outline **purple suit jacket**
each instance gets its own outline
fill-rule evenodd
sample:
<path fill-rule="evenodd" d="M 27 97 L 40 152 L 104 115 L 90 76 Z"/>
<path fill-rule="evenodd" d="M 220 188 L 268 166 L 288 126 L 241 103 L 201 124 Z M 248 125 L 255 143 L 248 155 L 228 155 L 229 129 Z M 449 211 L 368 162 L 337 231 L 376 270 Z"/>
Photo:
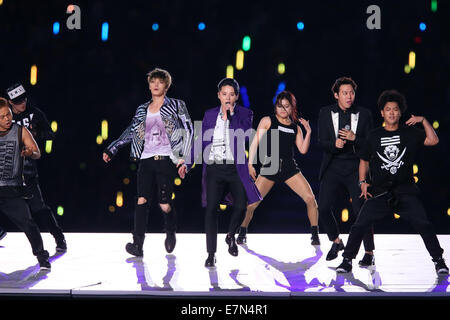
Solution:
<path fill-rule="evenodd" d="M 245 154 L 245 140 L 239 139 L 235 136 L 230 135 L 230 143 L 233 147 L 233 156 L 235 161 L 238 174 L 246 192 L 249 205 L 250 204 L 262 200 L 262 198 L 259 192 L 249 174 L 248 167 L 248 160 Z M 236 130 L 241 129 L 245 132 L 252 128 L 253 112 L 249 109 L 236 105 L 234 109 L 234 114 L 231 119 L 229 128 Z M 203 134 L 209 129 L 214 130 L 216 123 L 217 117 L 220 111 L 220 106 L 208 110 L 205 112 L 202 124 L 202 135 L 197 136 L 199 139 L 203 139 Z M 206 208 L 206 181 L 207 177 L 206 168 L 207 164 L 203 160 L 208 158 L 209 155 L 202 158 L 203 166 L 202 167 L 202 206 Z M 195 142 L 193 145 L 190 164 L 187 164 L 188 171 L 192 166 L 196 157 L 203 156 L 206 147 L 212 145 L 212 133 L 210 139 L 202 140 L 202 153 L 202 155 L 194 154 L 194 148 Z M 222 203 L 232 205 L 232 199 L 231 194 L 228 194 Z M 232 143 L 231 139 L 235 139 Z"/>

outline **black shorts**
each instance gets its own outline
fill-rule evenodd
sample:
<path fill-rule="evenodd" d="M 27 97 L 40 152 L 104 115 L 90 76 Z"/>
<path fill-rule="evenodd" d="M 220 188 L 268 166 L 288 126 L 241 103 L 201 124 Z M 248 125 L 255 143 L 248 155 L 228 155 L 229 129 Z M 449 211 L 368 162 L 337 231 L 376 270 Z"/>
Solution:
<path fill-rule="evenodd" d="M 274 174 L 269 174 L 268 171 L 270 172 L 268 168 L 270 167 L 270 163 L 264 164 L 261 168 L 260 175 L 272 181 L 277 182 L 284 182 L 295 175 L 301 172 L 297 165 L 295 159 L 279 159 L 279 164 L 278 171 Z"/>
<path fill-rule="evenodd" d="M 158 203 L 163 204 L 171 203 L 172 199 L 172 195 L 174 188 L 174 180 L 176 176 L 176 166 L 168 156 L 164 156 L 164 158 L 160 160 L 155 160 L 154 157 L 140 160 L 137 175 L 137 197 L 143 197 L 150 201 L 155 183 L 158 189 Z"/>

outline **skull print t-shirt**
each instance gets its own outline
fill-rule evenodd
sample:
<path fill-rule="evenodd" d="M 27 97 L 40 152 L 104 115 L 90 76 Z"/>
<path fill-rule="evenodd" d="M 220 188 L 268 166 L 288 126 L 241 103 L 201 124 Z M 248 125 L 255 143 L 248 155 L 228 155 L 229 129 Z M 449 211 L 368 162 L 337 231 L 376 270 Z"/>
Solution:
<path fill-rule="evenodd" d="M 394 131 L 388 131 L 381 127 L 372 131 L 367 138 L 367 142 L 362 149 L 360 154 L 360 158 L 369 162 L 369 179 L 372 188 L 381 192 L 389 190 L 395 190 L 401 192 L 409 192 L 414 190 L 413 166 L 417 152 L 423 147 L 426 136 L 425 131 L 412 127 L 406 126 Z"/>

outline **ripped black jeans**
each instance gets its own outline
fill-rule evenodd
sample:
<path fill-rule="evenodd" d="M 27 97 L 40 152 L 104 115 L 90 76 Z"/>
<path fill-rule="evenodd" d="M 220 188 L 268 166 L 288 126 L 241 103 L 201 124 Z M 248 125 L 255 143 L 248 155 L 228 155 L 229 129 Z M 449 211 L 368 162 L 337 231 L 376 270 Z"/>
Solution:
<path fill-rule="evenodd" d="M 158 204 L 170 204 L 170 212 L 163 212 L 166 232 L 176 232 L 176 213 L 172 199 L 172 195 L 174 188 L 174 181 L 177 171 L 176 166 L 168 156 L 165 156 L 160 159 L 156 160 L 155 157 L 140 160 L 137 175 L 137 194 L 133 234 L 139 236 L 144 236 L 146 231 L 148 220 L 148 215 L 151 201 L 155 185 L 157 188 L 157 198 Z M 147 200 L 144 204 L 138 204 L 138 199 L 141 197 Z"/>

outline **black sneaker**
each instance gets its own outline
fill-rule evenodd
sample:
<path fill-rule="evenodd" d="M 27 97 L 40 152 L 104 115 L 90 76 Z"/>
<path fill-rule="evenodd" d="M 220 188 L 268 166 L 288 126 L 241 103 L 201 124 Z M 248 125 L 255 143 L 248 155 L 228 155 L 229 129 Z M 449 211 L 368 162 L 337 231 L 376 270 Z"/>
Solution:
<path fill-rule="evenodd" d="M 3 230 L 1 230 L 0 233 L 0 240 L 2 240 L 7 234 L 7 232 Z"/>
<path fill-rule="evenodd" d="M 317 233 L 312 233 L 311 238 L 311 245 L 320 245 L 320 241 L 319 237 Z"/>
<path fill-rule="evenodd" d="M 247 243 L 247 238 L 246 236 L 247 232 L 247 228 L 241 226 L 239 232 L 238 236 L 236 240 L 236 243 L 242 245 Z"/>
<path fill-rule="evenodd" d="M 442 257 L 441 257 L 436 260 L 433 260 L 434 264 L 435 264 L 435 268 L 438 275 L 442 275 L 449 274 L 449 268 L 446 266 L 445 261 Z"/>
<path fill-rule="evenodd" d="M 341 264 L 336 268 L 336 272 L 339 273 L 348 273 L 352 271 L 352 260 L 347 258 L 344 258 Z"/>
<path fill-rule="evenodd" d="M 143 251 L 142 246 L 136 245 L 138 244 L 131 243 L 127 243 L 126 246 L 126 250 L 128 253 L 137 257 L 142 257 L 143 255 Z"/>
<path fill-rule="evenodd" d="M 49 254 L 48 252 L 44 250 L 41 254 L 37 255 L 37 258 L 40 266 L 40 270 L 49 270 L 51 269 L 51 265 L 49 261 Z"/>
<path fill-rule="evenodd" d="M 141 236 L 133 234 L 133 243 L 127 243 L 126 248 L 125 248 L 128 253 L 138 257 L 142 257 L 143 255 L 143 245 L 145 237 L 145 235 L 143 236 Z"/>
<path fill-rule="evenodd" d="M 226 238 L 225 240 L 229 247 L 228 252 L 233 256 L 238 256 L 238 248 L 236 244 L 236 241 L 234 236 L 235 235 L 231 236 L 227 234 Z"/>
<path fill-rule="evenodd" d="M 373 254 L 372 255 L 367 253 L 365 253 L 365 254 L 361 260 L 359 262 L 359 266 L 364 267 L 369 267 L 375 265 L 375 258 Z"/>
<path fill-rule="evenodd" d="M 208 257 L 205 262 L 205 267 L 215 267 L 216 259 L 214 254 L 209 254 Z"/>
<path fill-rule="evenodd" d="M 165 243 L 165 247 L 167 252 L 170 253 L 174 250 L 176 243 L 176 237 L 175 232 L 167 232 L 166 235 Z"/>
<path fill-rule="evenodd" d="M 67 246 L 66 242 L 64 238 L 60 239 L 55 239 L 56 243 L 56 251 L 59 252 L 66 252 L 67 250 Z"/>
<path fill-rule="evenodd" d="M 330 250 L 327 255 L 326 260 L 329 261 L 334 259 L 338 256 L 338 252 L 344 249 L 345 248 L 343 243 L 341 239 L 339 243 L 336 243 L 334 241 Z"/>

